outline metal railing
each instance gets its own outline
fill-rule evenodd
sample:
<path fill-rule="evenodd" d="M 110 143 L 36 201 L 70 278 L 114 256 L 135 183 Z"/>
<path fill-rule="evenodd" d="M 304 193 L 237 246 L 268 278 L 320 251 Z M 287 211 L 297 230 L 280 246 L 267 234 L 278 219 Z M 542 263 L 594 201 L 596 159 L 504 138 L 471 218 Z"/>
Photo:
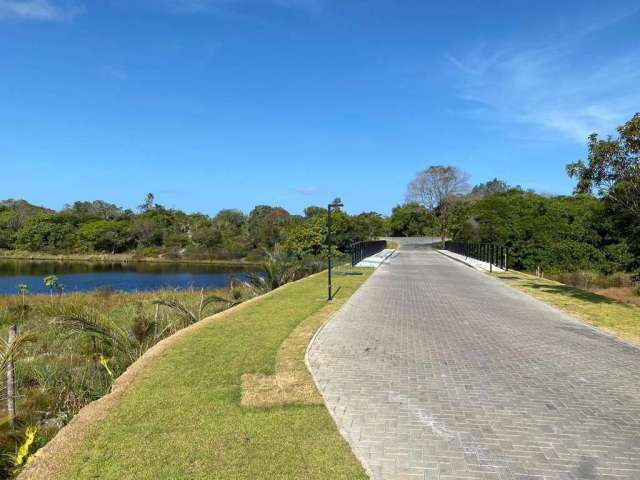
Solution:
<path fill-rule="evenodd" d="M 445 249 L 454 253 L 485 262 L 504 270 L 508 270 L 509 251 L 507 247 L 493 243 L 473 242 L 449 241 L 445 241 Z"/>
<path fill-rule="evenodd" d="M 352 262 L 352 266 L 354 266 L 362 260 L 368 257 L 380 252 L 386 248 L 386 240 L 372 240 L 370 241 L 363 241 L 352 244 L 351 249 Z"/>

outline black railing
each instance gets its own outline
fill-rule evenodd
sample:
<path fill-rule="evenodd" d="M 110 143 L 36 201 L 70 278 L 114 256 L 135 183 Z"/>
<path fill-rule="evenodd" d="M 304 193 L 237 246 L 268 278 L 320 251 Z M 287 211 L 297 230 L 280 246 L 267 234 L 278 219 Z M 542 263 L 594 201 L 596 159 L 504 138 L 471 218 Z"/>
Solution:
<path fill-rule="evenodd" d="M 386 240 L 373 240 L 371 241 L 363 241 L 352 244 L 351 248 L 352 262 L 352 266 L 354 266 L 362 260 L 368 257 L 380 252 L 386 248 Z"/>
<path fill-rule="evenodd" d="M 504 270 L 508 270 L 509 252 L 507 247 L 493 243 L 473 242 L 449 241 L 445 241 L 445 249 L 454 253 L 485 262 L 498 267 Z"/>

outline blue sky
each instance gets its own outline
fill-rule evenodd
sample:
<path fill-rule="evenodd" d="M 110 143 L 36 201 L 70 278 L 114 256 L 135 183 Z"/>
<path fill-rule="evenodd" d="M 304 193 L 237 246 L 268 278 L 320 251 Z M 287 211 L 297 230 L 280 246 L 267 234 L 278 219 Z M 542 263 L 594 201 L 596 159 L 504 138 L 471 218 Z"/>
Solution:
<path fill-rule="evenodd" d="M 77 199 L 104 199 L 130 208 L 140 204 L 146 192 L 154 192 L 159 204 L 212 214 L 223 208 L 251 209 L 256 204 L 280 205 L 293 212 L 341 196 L 349 212 L 374 210 L 385 213 L 404 199 L 407 184 L 419 170 L 434 164 L 453 164 L 469 173 L 473 184 L 495 177 L 546 193 L 570 193 L 573 184 L 564 173 L 564 164 L 586 156 L 585 139 L 592 130 L 607 135 L 640 108 L 640 8 L 635 1 L 558 1 L 290 0 L 0 0 L 0 198 L 22 198 L 56 208 Z"/>

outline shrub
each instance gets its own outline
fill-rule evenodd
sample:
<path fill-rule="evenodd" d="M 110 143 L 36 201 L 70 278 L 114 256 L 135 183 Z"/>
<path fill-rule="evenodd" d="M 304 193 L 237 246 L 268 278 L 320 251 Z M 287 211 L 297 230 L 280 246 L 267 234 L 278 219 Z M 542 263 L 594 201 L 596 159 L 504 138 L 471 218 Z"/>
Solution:
<path fill-rule="evenodd" d="M 551 278 L 564 284 L 587 290 L 592 289 L 630 287 L 633 283 L 631 275 L 621 272 L 617 272 L 610 275 L 606 275 L 592 271 L 577 271 L 575 272 L 563 272 L 550 275 Z"/>

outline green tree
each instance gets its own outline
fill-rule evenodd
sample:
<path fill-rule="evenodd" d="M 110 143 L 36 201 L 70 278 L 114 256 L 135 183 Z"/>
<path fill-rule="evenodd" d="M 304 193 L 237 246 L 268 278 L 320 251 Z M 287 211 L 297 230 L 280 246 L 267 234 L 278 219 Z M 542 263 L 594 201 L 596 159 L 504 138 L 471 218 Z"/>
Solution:
<path fill-rule="evenodd" d="M 250 213 L 247 219 L 247 227 L 252 249 L 255 248 L 271 249 L 282 240 L 283 233 L 285 228 L 291 219 L 290 214 L 284 209 L 280 207 L 273 207 L 265 205 L 258 205 Z"/>
<path fill-rule="evenodd" d="M 327 213 L 325 211 L 310 218 L 290 224 L 285 233 L 282 246 L 287 253 L 292 253 L 298 256 L 313 255 L 326 255 L 327 251 Z M 336 249 L 341 252 L 348 252 L 353 242 L 360 239 L 357 236 L 350 218 L 345 212 L 340 211 L 332 212 L 332 242 Z"/>
<path fill-rule="evenodd" d="M 506 182 L 498 179 L 499 178 L 494 178 L 494 179 L 477 185 L 473 187 L 470 193 L 470 197 L 481 198 L 499 193 L 503 193 L 507 191 L 511 188 Z"/>
<path fill-rule="evenodd" d="M 375 212 L 364 212 L 351 217 L 355 239 L 360 240 L 364 240 L 373 239 L 388 234 L 388 223 L 384 217 L 380 214 Z"/>
<path fill-rule="evenodd" d="M 451 231 L 455 239 L 487 242 L 491 239 L 510 248 L 512 266 L 532 272 L 538 265 L 547 271 L 552 270 L 573 271 L 583 269 L 606 269 L 606 259 L 601 249 L 607 240 L 603 236 L 606 227 L 603 203 L 590 195 L 583 195 L 550 197 L 520 190 L 511 190 L 477 200 L 464 202 L 457 205 L 451 211 Z"/>
<path fill-rule="evenodd" d="M 74 242 L 74 234 L 75 226 L 66 216 L 59 214 L 45 214 L 36 215 L 28 219 L 16 234 L 16 243 L 17 247 L 32 251 L 44 250 L 51 251 L 68 251 L 72 249 Z"/>
<path fill-rule="evenodd" d="M 241 211 L 234 209 L 223 209 L 214 217 L 213 222 L 220 235 L 221 239 L 222 251 L 217 252 L 222 256 L 235 257 L 245 256 L 249 248 L 247 238 L 246 217 Z"/>
<path fill-rule="evenodd" d="M 84 221 L 87 220 L 114 220 L 123 216 L 123 212 L 121 208 L 113 204 L 99 200 L 89 202 L 87 201 L 77 201 L 70 205 L 66 205 L 62 212 L 79 217 Z"/>
<path fill-rule="evenodd" d="M 310 218 L 322 213 L 326 212 L 326 208 L 324 208 L 316 206 L 309 206 L 304 209 L 304 215 L 306 218 Z"/>
<path fill-rule="evenodd" d="M 636 257 L 640 257 L 640 113 L 636 113 L 628 122 L 618 128 L 618 138 L 609 137 L 601 140 L 595 132 L 589 137 L 587 162 L 579 161 L 566 165 L 569 176 L 577 180 L 576 191 L 582 193 L 593 192 L 603 199 L 620 237 L 623 237 Z M 640 261 L 636 260 L 635 267 L 640 266 Z"/>
<path fill-rule="evenodd" d="M 132 245 L 133 241 L 132 236 L 128 228 L 128 224 L 124 222 L 115 220 L 98 220 L 81 225 L 78 229 L 75 236 L 79 246 L 86 251 L 106 252 L 113 254 L 123 252 Z"/>
<path fill-rule="evenodd" d="M 422 236 L 428 234 L 434 226 L 435 216 L 428 211 L 424 206 L 414 202 L 411 202 L 393 207 L 391 216 L 389 220 L 389 228 L 391 236 Z"/>

